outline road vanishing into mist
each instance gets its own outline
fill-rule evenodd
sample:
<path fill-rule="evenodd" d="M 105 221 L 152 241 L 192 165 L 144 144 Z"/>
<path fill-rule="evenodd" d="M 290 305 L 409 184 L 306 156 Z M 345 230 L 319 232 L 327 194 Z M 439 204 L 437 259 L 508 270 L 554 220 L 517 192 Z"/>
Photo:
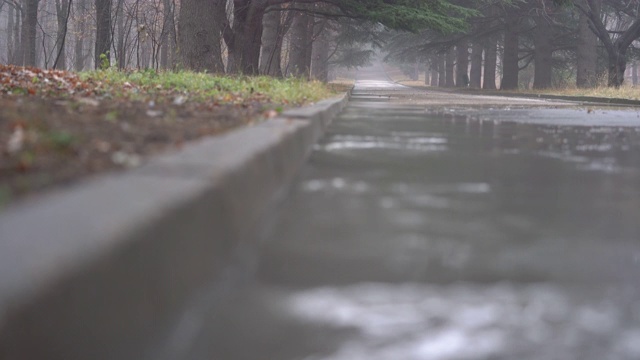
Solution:
<path fill-rule="evenodd" d="M 284 200 L 273 213 L 257 248 L 248 247 L 211 300 L 208 311 L 195 314 L 178 329 L 162 352 L 192 359 L 208 353 L 221 360 L 249 359 L 432 360 L 457 359 L 640 360 L 640 112 L 636 109 L 586 108 L 567 103 L 499 97 L 462 95 L 451 92 L 417 90 L 390 83 L 379 65 L 361 71 L 350 102 L 315 149 Z"/>

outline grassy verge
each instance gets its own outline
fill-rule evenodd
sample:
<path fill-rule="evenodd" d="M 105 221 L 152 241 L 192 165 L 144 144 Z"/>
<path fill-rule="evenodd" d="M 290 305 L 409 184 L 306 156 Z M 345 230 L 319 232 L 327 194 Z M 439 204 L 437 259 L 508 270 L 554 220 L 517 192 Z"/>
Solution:
<path fill-rule="evenodd" d="M 149 96 L 189 96 L 190 100 L 199 101 L 209 101 L 213 100 L 222 103 L 236 103 L 245 102 L 249 100 L 282 104 L 298 105 L 323 99 L 335 94 L 329 87 L 322 83 L 314 81 L 308 81 L 295 78 L 278 79 L 262 76 L 253 77 L 243 76 L 224 76 L 184 71 L 176 72 L 165 72 L 145 71 L 127 72 L 111 70 L 80 73 L 80 78 L 87 81 L 96 83 L 100 94 L 109 94 L 134 100 L 143 99 Z"/>
<path fill-rule="evenodd" d="M 187 142 L 206 136 L 216 135 L 275 116 L 283 109 L 314 102 L 347 90 L 343 87 L 298 79 L 276 79 L 267 77 L 223 76 L 189 72 L 164 72 L 146 71 L 124 72 L 112 70 L 77 73 L 63 71 L 0 65 L 0 169 L 0 208 L 18 198 L 37 193 L 43 189 L 72 182 L 82 177 L 107 171 L 139 166 L 147 156 L 171 149 L 179 149 Z"/>
<path fill-rule="evenodd" d="M 579 88 L 575 87 L 540 89 L 520 89 L 512 92 L 524 94 L 530 94 L 553 95 L 561 96 L 584 97 L 594 97 L 618 99 L 640 100 L 640 87 L 635 87 L 626 85 L 616 89 L 611 87 L 601 86 L 593 88 Z"/>

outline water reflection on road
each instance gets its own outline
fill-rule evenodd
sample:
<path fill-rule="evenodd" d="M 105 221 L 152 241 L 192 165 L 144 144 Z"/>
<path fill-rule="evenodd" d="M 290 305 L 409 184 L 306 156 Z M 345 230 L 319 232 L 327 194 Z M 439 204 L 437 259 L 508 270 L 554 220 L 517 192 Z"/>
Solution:
<path fill-rule="evenodd" d="M 432 111 L 423 106 L 399 105 L 378 96 L 374 89 L 404 91 L 392 84 L 375 82 L 369 87 L 356 88 L 354 100 L 319 143 L 280 210 L 260 250 L 256 280 L 219 308 L 203 341 L 222 359 L 577 359 L 640 359 L 640 123 L 635 110 L 598 110 L 594 113 L 574 108 L 509 110 L 497 108 Z"/>

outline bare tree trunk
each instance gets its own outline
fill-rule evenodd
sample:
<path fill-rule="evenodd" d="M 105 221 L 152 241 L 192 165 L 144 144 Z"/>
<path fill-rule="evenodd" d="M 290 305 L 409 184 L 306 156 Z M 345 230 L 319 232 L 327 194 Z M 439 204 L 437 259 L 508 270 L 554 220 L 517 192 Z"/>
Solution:
<path fill-rule="evenodd" d="M 55 13 L 56 11 L 54 1 L 44 1 L 38 11 L 38 19 L 36 32 L 37 36 L 36 43 L 36 48 L 42 51 L 36 51 L 36 67 L 47 68 L 51 66 L 53 54 L 55 50 L 55 36 L 50 36 L 47 30 L 55 26 Z M 47 16 L 49 15 L 54 15 L 54 16 Z"/>
<path fill-rule="evenodd" d="M 416 81 L 419 80 L 420 72 L 420 62 L 416 59 L 415 63 L 414 63 L 413 67 L 410 72 L 410 78 L 412 81 Z"/>
<path fill-rule="evenodd" d="M 66 63 L 65 44 L 66 37 L 68 25 L 68 18 L 70 14 L 70 7 L 69 0 L 55 0 L 56 13 L 57 27 L 56 42 L 57 48 L 56 50 L 58 55 L 56 55 L 57 59 L 54 62 L 54 67 L 58 69 L 66 69 L 67 67 Z"/>
<path fill-rule="evenodd" d="M 438 86 L 441 87 L 445 87 L 446 85 L 446 71 L 445 54 L 439 53 L 441 54 L 438 54 L 437 66 L 438 70 Z"/>
<path fill-rule="evenodd" d="M 147 37 L 143 34 L 139 33 L 138 35 L 140 40 L 139 41 L 139 45 L 140 49 L 138 63 L 137 65 L 138 69 L 147 69 L 149 66 L 149 58 L 148 43 L 149 41 Z"/>
<path fill-rule="evenodd" d="M 627 62 L 626 55 L 628 49 L 634 41 L 640 37 L 640 19 L 635 18 L 625 31 L 618 31 L 614 41 L 610 36 L 610 32 L 603 23 L 600 14 L 602 0 L 586 0 L 587 7 L 583 7 L 582 11 L 589 17 L 590 27 L 599 38 L 608 54 L 608 86 L 618 88 L 624 83 L 624 74 Z"/>
<path fill-rule="evenodd" d="M 76 21 L 74 53 L 74 67 L 76 71 L 80 71 L 84 69 L 84 60 L 85 56 L 84 49 L 84 39 L 86 32 L 86 20 L 85 20 L 87 4 L 87 0 L 78 0 L 76 4 Z"/>
<path fill-rule="evenodd" d="M 126 67 L 126 60 L 125 31 L 125 23 L 124 4 L 124 0 L 118 0 L 116 7 L 116 26 L 117 30 L 116 51 L 116 60 L 118 68 L 122 70 Z"/>
<path fill-rule="evenodd" d="M 327 83 L 329 75 L 329 61 L 330 45 L 329 30 L 325 28 L 324 23 L 319 24 L 321 28 L 318 32 L 317 37 L 313 43 L 312 47 L 311 78 Z"/>
<path fill-rule="evenodd" d="M 302 12 L 297 12 L 294 16 L 293 23 L 291 29 L 291 39 L 289 57 L 289 75 L 300 77 L 308 78 L 310 73 L 309 63 L 308 58 L 309 50 L 312 45 L 313 18 L 307 14 Z"/>
<path fill-rule="evenodd" d="M 480 88 L 482 79 L 482 58 L 483 48 L 482 44 L 478 42 L 474 42 L 472 45 L 471 56 L 471 64 L 470 73 L 469 86 L 473 88 Z"/>
<path fill-rule="evenodd" d="M 608 57 L 608 84 L 610 87 L 614 87 L 618 88 L 623 84 L 624 80 L 624 76 L 626 69 L 627 62 L 626 59 L 626 49 L 616 49 L 615 53 L 610 53 Z"/>
<path fill-rule="evenodd" d="M 438 55 L 435 55 L 431 57 L 431 65 L 430 69 L 431 69 L 430 83 L 429 85 L 433 87 L 438 86 L 439 74 L 439 66 Z"/>
<path fill-rule="evenodd" d="M 22 49 L 21 64 L 27 66 L 36 66 L 36 38 L 37 36 L 36 29 L 38 18 L 38 12 L 39 0 L 25 0 L 23 4 L 25 13 L 22 25 L 22 33 L 21 37 L 22 41 L 21 51 Z"/>
<path fill-rule="evenodd" d="M 224 72 L 224 66 L 222 61 L 220 24 L 213 20 L 211 14 L 224 8 L 225 0 L 183 0 L 180 8 L 179 19 L 178 40 L 182 65 L 189 69 L 197 71 L 207 71 L 215 73 L 220 73 Z"/>
<path fill-rule="evenodd" d="M 580 13 L 578 29 L 578 34 L 579 38 L 576 51 L 577 59 L 577 65 L 576 86 L 583 88 L 587 88 L 596 86 L 597 82 L 596 68 L 597 64 L 597 37 L 589 27 L 589 21 L 587 15 Z"/>
<path fill-rule="evenodd" d="M 175 14 L 174 3 L 170 0 L 163 0 L 164 17 L 161 41 L 160 66 L 165 69 L 173 67 L 173 60 L 172 43 L 175 39 Z"/>
<path fill-rule="evenodd" d="M 496 89 L 496 80 L 497 58 L 497 39 L 494 37 L 490 37 L 487 41 L 484 48 L 485 55 L 484 64 L 483 85 L 483 89 L 487 89 L 492 90 Z"/>
<path fill-rule="evenodd" d="M 425 61 L 425 62 L 423 65 L 424 75 L 424 85 L 429 87 L 430 83 L 431 67 L 429 63 L 429 61 Z"/>
<path fill-rule="evenodd" d="M 267 0 L 233 0 L 234 7 L 233 22 L 233 39 L 229 42 L 227 42 L 229 51 L 229 62 L 228 71 L 233 73 L 254 74 L 259 74 L 259 65 L 261 42 L 263 29 L 262 22 L 267 6 Z"/>
<path fill-rule="evenodd" d="M 543 16 L 539 16 L 535 18 L 536 26 L 533 32 L 534 48 L 534 55 L 535 67 L 533 89 L 539 89 L 550 88 L 552 85 L 552 72 L 553 68 L 552 57 L 553 52 L 552 45 L 553 29 L 547 18 Z"/>
<path fill-rule="evenodd" d="M 502 64 L 503 68 L 503 76 L 501 86 L 501 90 L 516 89 L 518 88 L 518 80 L 519 66 L 518 62 L 519 40 L 517 25 L 514 21 L 507 21 L 504 33 L 504 47 Z"/>
<path fill-rule="evenodd" d="M 12 57 L 10 61 L 11 63 L 16 65 L 22 63 L 22 46 L 21 31 L 22 11 L 16 7 L 14 16 L 15 16 L 13 27 L 13 48 Z"/>
<path fill-rule="evenodd" d="M 456 53 L 455 48 L 451 47 L 447 52 L 445 58 L 446 63 L 445 68 L 445 87 L 455 87 L 454 72 L 455 61 Z"/>
<path fill-rule="evenodd" d="M 111 56 L 110 52 L 111 44 L 111 12 L 112 0 L 95 0 L 96 14 L 96 34 L 94 54 L 95 68 L 99 69 L 100 68 L 109 67 L 111 62 Z"/>
<path fill-rule="evenodd" d="M 456 46 L 456 87 L 467 87 L 469 83 L 468 66 L 469 68 L 469 49 L 468 42 L 466 39 L 458 42 Z"/>
<path fill-rule="evenodd" d="M 263 19 L 263 30 L 261 54 L 260 67 L 260 73 L 276 77 L 282 77 L 283 75 L 281 66 L 282 46 L 283 41 L 286 30 L 286 18 L 291 18 L 291 13 L 273 9 L 272 7 L 265 15 Z M 285 17 L 283 20 L 283 14 Z"/>
<path fill-rule="evenodd" d="M 7 62 L 12 65 L 14 56 L 15 46 L 13 30 L 14 26 L 14 8 L 13 4 L 9 4 L 8 9 L 7 33 Z"/>

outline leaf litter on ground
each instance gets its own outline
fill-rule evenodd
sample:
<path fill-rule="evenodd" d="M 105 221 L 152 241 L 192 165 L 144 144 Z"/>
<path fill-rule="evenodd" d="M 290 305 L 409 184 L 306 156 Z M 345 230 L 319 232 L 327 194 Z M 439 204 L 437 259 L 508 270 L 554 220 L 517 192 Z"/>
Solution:
<path fill-rule="evenodd" d="M 79 73 L 0 64 L 0 180 L 0 209 L 9 202 L 54 186 L 65 186 L 83 177 L 111 170 L 139 166 L 145 157 L 159 152 L 182 147 L 184 143 L 205 136 L 216 135 L 235 128 L 273 117 L 285 108 L 309 103 L 334 95 L 335 91 L 323 84 L 296 79 L 275 79 L 264 77 L 236 77 L 187 72 L 123 71 L 108 70 Z"/>

